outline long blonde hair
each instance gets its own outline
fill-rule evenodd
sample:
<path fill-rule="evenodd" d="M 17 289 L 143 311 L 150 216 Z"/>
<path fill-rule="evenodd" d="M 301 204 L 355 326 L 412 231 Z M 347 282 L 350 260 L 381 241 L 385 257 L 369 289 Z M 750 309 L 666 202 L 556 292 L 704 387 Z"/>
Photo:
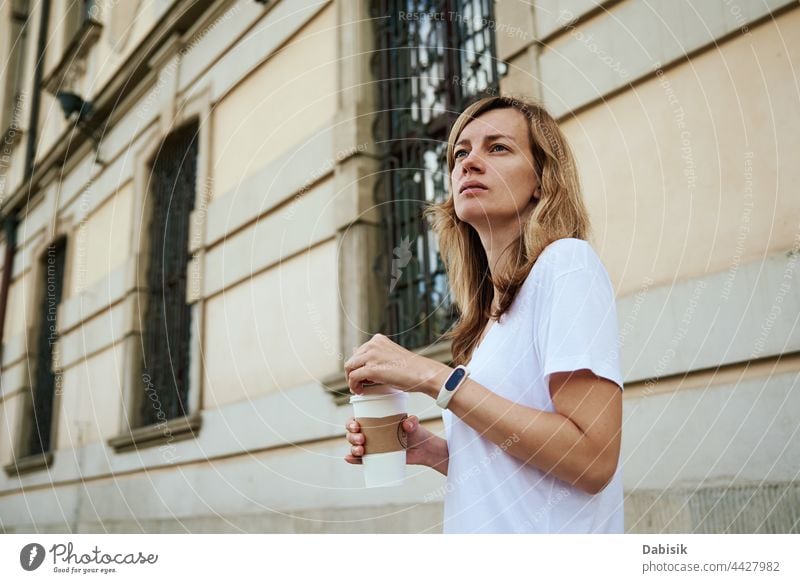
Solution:
<path fill-rule="evenodd" d="M 556 240 L 569 237 L 589 240 L 589 217 L 582 198 L 578 174 L 571 149 L 556 122 L 542 106 L 529 100 L 505 96 L 492 96 L 483 98 L 468 106 L 455 121 L 449 135 L 447 147 L 447 162 L 450 177 L 455 164 L 454 147 L 464 127 L 481 114 L 494 109 L 514 108 L 522 113 L 528 121 L 530 145 L 534 162 L 534 168 L 540 187 L 540 196 L 521 231 L 521 235 L 504 252 L 512 251 L 515 255 L 504 273 L 490 274 L 485 250 L 475 229 L 456 215 L 451 180 L 449 185 L 450 196 L 443 202 L 426 206 L 423 210 L 423 217 L 431 220 L 431 227 L 438 236 L 439 248 L 446 271 L 454 303 L 459 313 L 457 323 L 443 335 L 450 339 L 454 365 L 467 363 L 489 317 L 497 319 L 507 311 L 542 250 Z M 491 312 L 495 285 L 500 296 L 496 313 Z"/>

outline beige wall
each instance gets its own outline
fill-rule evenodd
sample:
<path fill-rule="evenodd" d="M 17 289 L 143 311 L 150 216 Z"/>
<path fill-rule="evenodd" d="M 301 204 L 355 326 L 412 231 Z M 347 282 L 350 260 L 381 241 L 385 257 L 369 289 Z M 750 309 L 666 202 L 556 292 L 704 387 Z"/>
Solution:
<path fill-rule="evenodd" d="M 146 0 L 130 0 L 123 3 L 106 2 L 107 9 L 98 12 L 98 17 L 102 22 L 104 27 L 102 35 L 91 55 L 87 68 L 87 80 L 84 87 L 88 94 L 95 95 L 116 74 L 120 67 L 152 29 L 153 25 L 158 21 L 171 3 L 167 1 L 157 2 Z"/>
<path fill-rule="evenodd" d="M 762 26 L 723 45 L 642 84 L 565 122 L 563 127 L 578 158 L 584 190 L 597 231 L 595 239 L 621 295 L 631 294 L 646 276 L 660 284 L 727 270 L 741 229 L 748 228 L 741 259 L 744 263 L 767 253 L 791 247 L 800 214 L 800 197 L 794 195 L 794 185 L 800 183 L 800 165 L 789 163 L 793 152 L 800 152 L 800 130 L 792 63 L 800 62 L 800 37 L 792 32 L 800 28 L 800 10 L 784 14 L 772 25 Z"/>
<path fill-rule="evenodd" d="M 130 255 L 131 236 L 135 219 L 132 213 L 133 193 L 133 182 L 127 182 L 115 195 L 109 196 L 101 206 L 76 228 L 69 252 L 72 258 L 70 295 L 77 294 L 101 279 L 123 263 Z"/>
<path fill-rule="evenodd" d="M 538 0 L 535 5 L 537 37 L 544 38 L 560 28 L 563 23 L 559 20 L 559 16 L 563 11 L 568 11 L 576 17 L 580 17 L 598 5 L 609 4 L 608 0 Z"/>
<path fill-rule="evenodd" d="M 53 449 L 60 450 L 79 449 L 89 443 L 106 440 L 119 434 L 120 429 L 119 424 L 122 402 L 121 394 L 124 356 L 124 344 L 120 343 L 81 360 L 63 372 L 61 383 L 60 405 L 55 411 L 54 418 L 57 422 Z M 70 340 L 80 341 L 80 332 Z"/>
<path fill-rule="evenodd" d="M 337 249 L 335 241 L 329 241 L 288 260 L 268 271 L 253 276 L 241 284 L 208 300 L 206 316 L 206 337 L 212 340 L 214 350 L 207 351 L 204 358 L 205 384 L 204 406 L 210 409 L 244 399 L 252 399 L 271 391 L 277 391 L 325 376 L 337 368 L 339 316 L 337 289 Z"/>
<path fill-rule="evenodd" d="M 554 36 L 548 39 L 538 58 L 538 73 L 541 80 L 543 98 L 549 110 L 559 117 L 602 98 L 615 90 L 625 91 L 629 83 L 650 75 L 658 63 L 665 65 L 713 45 L 727 35 L 747 31 L 756 19 L 769 17 L 770 12 L 795 7 L 797 3 L 790 0 L 739 0 L 735 2 L 713 1 L 690 3 L 686 2 L 629 0 L 621 2 L 606 2 L 607 8 L 584 22 L 573 25 L 571 20 L 583 13 L 590 0 L 557 0 L 556 12 L 547 12 L 547 6 L 537 5 L 537 22 L 546 14 L 552 23 Z"/>
<path fill-rule="evenodd" d="M 12 6 L 10 2 L 0 3 L 0 40 L 0 62 L 4 64 L 0 69 L 0 100 L 4 100 L 7 88 L 7 79 L 13 73 L 10 63 L 10 59 L 12 52 L 12 46 L 15 41 L 10 22 Z M 0 106 L 0 131 L 4 131 L 11 121 L 6 112 L 6 108 L 10 109 L 10 105 L 3 102 Z"/>
<path fill-rule="evenodd" d="M 42 92 L 40 97 L 39 138 L 39 143 L 37 145 L 37 160 L 42 160 L 42 152 L 49 152 L 58 141 L 68 126 L 62 110 L 57 99 L 52 95 L 47 92 Z"/>
<path fill-rule="evenodd" d="M 215 107 L 213 125 L 214 196 L 218 196 L 238 187 L 244 180 L 270 161 L 295 147 L 314 130 L 331 122 L 335 112 L 337 97 L 336 69 L 337 65 L 337 34 L 334 5 L 330 5 L 320 13 L 280 50 L 239 85 Z M 265 198 L 269 188 L 265 184 Z"/>
<path fill-rule="evenodd" d="M 278 205 L 257 221 L 224 237 L 221 242 L 210 248 L 205 257 L 204 297 L 210 297 L 241 283 L 255 274 L 278 265 L 287 258 L 303 254 L 317 245 L 336 236 L 335 224 L 337 199 L 343 195 L 335 193 L 333 179 L 327 178 L 308 190 L 293 197 L 288 203 Z"/>
<path fill-rule="evenodd" d="M 13 395 L 5 395 L 2 404 L 2 415 L 0 415 L 0 464 L 8 463 L 13 457 L 13 448 L 18 437 L 20 426 L 21 411 L 25 400 L 25 396 L 21 391 Z"/>
<path fill-rule="evenodd" d="M 6 320 L 4 329 L 3 340 L 4 343 L 14 336 L 23 333 L 25 327 L 31 313 L 31 305 L 34 298 L 33 294 L 34 288 L 30 269 L 25 274 L 15 279 L 9 288 L 6 312 Z"/>

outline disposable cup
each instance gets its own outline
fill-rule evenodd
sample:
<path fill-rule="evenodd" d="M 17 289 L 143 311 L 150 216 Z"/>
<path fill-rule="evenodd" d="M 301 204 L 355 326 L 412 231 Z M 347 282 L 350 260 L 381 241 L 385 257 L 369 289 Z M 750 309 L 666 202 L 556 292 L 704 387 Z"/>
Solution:
<path fill-rule="evenodd" d="M 362 461 L 366 488 L 376 487 L 398 486 L 403 484 L 406 476 L 406 434 L 401 423 L 407 415 L 407 395 L 404 391 L 384 386 L 377 386 L 364 394 L 351 396 L 350 401 L 353 407 L 353 414 L 365 436 L 364 451 Z M 372 452 L 369 450 L 372 443 Z"/>

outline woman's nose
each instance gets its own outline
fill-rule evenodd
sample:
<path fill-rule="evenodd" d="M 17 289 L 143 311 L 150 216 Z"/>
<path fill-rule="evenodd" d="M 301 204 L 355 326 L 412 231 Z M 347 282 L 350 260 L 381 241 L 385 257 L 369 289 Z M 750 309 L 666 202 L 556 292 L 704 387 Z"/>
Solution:
<path fill-rule="evenodd" d="M 465 173 L 471 170 L 479 170 L 483 168 L 483 162 L 479 155 L 474 150 L 469 152 L 468 152 L 466 157 L 462 158 L 462 168 Z"/>

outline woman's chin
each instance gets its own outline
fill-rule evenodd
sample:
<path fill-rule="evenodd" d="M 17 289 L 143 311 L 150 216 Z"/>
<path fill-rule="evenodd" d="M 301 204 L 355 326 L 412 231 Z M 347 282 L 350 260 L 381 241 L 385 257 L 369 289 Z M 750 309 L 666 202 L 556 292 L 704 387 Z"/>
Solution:
<path fill-rule="evenodd" d="M 462 221 L 474 226 L 477 225 L 485 225 L 493 222 L 493 214 L 487 209 L 478 205 L 468 204 L 461 208 L 458 216 Z"/>

